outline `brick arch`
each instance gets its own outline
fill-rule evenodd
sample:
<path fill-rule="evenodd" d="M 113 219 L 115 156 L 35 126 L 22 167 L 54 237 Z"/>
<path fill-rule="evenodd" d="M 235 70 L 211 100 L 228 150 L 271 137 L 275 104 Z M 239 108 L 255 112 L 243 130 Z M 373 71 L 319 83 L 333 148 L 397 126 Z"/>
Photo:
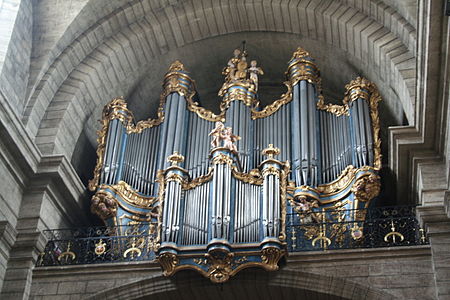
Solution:
<path fill-rule="evenodd" d="M 87 299 L 138 299 L 142 300 L 151 299 L 225 299 L 229 300 L 238 299 L 327 299 L 331 300 L 346 299 L 393 299 L 394 297 L 386 292 L 341 278 L 314 274 L 286 268 L 275 272 L 267 272 L 257 269 L 251 269 L 243 271 L 235 276 L 229 282 L 220 285 L 212 283 L 198 274 L 188 271 L 183 271 L 170 278 L 158 275 L 142 280 L 133 282 L 98 293 Z"/>
<path fill-rule="evenodd" d="M 31 133 L 36 135 L 36 141 L 43 153 L 61 153 L 71 157 L 77 138 L 81 134 L 83 125 L 96 106 L 101 106 L 113 96 L 122 95 L 126 96 L 134 85 L 138 83 L 144 69 L 154 63 L 160 56 L 189 43 L 215 36 L 245 31 L 269 31 L 294 33 L 332 45 L 345 51 L 357 61 L 361 62 L 361 69 L 368 71 L 364 74 L 372 79 L 377 78 L 390 84 L 401 101 L 410 123 L 414 122 L 413 108 L 415 67 L 414 56 L 397 36 L 377 21 L 358 9 L 336 2 L 325 5 L 316 1 L 302 1 L 298 3 L 280 3 L 275 8 L 271 1 L 262 0 L 262 2 L 240 5 L 223 0 L 219 6 L 206 3 L 202 6 L 190 6 L 181 1 L 163 8 L 148 6 L 145 10 L 145 1 L 135 1 L 100 20 L 73 43 L 65 49 L 50 68 L 39 92 L 33 96 L 28 109 L 27 126 Z M 121 78 L 127 69 L 133 71 L 126 81 Z M 136 14 L 140 9 L 144 9 L 142 14 Z M 79 118 L 73 119 L 76 114 Z"/>

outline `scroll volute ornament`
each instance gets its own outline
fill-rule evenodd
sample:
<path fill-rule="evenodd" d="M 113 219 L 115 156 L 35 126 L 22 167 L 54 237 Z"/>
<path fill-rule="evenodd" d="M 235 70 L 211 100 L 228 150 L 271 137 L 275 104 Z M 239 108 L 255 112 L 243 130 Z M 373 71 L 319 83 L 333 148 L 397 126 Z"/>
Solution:
<path fill-rule="evenodd" d="M 361 201 L 366 202 L 372 199 L 378 195 L 380 191 L 381 184 L 380 183 L 380 177 L 375 174 L 371 174 L 357 179 L 353 185 L 351 190 L 354 194 L 357 200 Z"/>
<path fill-rule="evenodd" d="M 172 275 L 175 271 L 176 266 L 179 264 L 179 260 L 176 254 L 168 252 L 166 252 L 159 255 L 158 260 L 163 270 L 163 275 L 168 276 Z"/>
<path fill-rule="evenodd" d="M 267 247 L 262 250 L 261 255 L 262 262 L 264 263 L 264 268 L 267 270 L 271 271 L 275 271 L 279 269 L 278 263 L 281 258 L 284 254 L 284 250 L 274 247 Z"/>

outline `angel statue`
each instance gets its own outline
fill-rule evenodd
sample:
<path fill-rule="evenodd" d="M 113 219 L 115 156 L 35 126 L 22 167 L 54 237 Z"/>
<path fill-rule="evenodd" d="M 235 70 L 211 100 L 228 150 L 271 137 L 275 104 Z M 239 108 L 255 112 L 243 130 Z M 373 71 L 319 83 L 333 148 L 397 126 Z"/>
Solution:
<path fill-rule="evenodd" d="M 230 127 L 226 127 L 222 132 L 221 138 L 223 139 L 224 143 L 224 147 L 232 151 L 237 152 L 237 148 L 235 144 L 233 143 L 241 139 L 241 137 L 233 134 L 232 132 L 232 128 Z"/>
<path fill-rule="evenodd" d="M 220 147 L 220 142 L 222 138 L 223 131 L 225 128 L 224 124 L 221 122 L 219 121 L 214 124 L 216 125 L 215 127 L 209 134 L 209 136 L 212 136 L 212 139 L 211 144 L 212 148 Z"/>
<path fill-rule="evenodd" d="M 249 67 L 248 71 L 250 74 L 250 81 L 252 81 L 255 87 L 255 91 L 259 90 L 258 89 L 258 75 L 264 75 L 262 68 L 258 67 L 257 66 L 257 61 L 252 59 L 250 69 Z"/>

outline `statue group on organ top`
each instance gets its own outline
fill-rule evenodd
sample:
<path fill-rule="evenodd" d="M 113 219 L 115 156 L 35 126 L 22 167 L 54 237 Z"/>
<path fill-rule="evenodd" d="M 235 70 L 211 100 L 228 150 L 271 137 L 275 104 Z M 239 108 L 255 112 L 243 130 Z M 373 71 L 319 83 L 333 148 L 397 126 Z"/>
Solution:
<path fill-rule="evenodd" d="M 230 127 L 225 127 L 223 123 L 221 122 L 216 122 L 216 126 L 208 135 L 213 137 L 212 138 L 211 144 L 212 148 L 216 148 L 221 146 L 221 141 L 223 141 L 223 147 L 235 152 L 237 152 L 237 148 L 235 144 L 234 143 L 241 139 L 240 138 L 240 137 L 232 133 L 232 128 Z"/>
<path fill-rule="evenodd" d="M 235 49 L 233 53 L 234 55 L 228 62 L 227 67 L 225 67 L 222 73 L 225 77 L 225 82 L 219 94 L 222 95 L 224 90 L 226 90 L 227 83 L 235 83 L 241 81 L 249 81 L 254 87 L 254 91 L 257 92 L 258 88 L 258 75 L 264 75 L 263 69 L 257 66 L 257 61 L 253 59 L 250 63 L 250 67 L 248 67 L 247 58 L 247 53 L 245 50 Z"/>

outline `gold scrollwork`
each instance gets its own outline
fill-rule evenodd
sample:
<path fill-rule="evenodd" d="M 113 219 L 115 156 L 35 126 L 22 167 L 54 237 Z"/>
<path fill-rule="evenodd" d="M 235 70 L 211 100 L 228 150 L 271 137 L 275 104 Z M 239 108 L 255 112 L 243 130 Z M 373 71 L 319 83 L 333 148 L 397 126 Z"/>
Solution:
<path fill-rule="evenodd" d="M 264 265 L 265 263 L 265 269 L 267 270 L 274 271 L 279 269 L 278 263 L 279 261 L 284 254 L 284 250 L 282 250 L 276 247 L 265 247 L 261 252 L 261 258 Z"/>
<path fill-rule="evenodd" d="M 176 266 L 179 264 L 179 260 L 176 254 L 168 252 L 164 252 L 166 253 L 163 253 L 158 256 L 158 260 L 162 267 L 164 276 L 168 276 L 172 275 L 175 271 L 176 270 Z"/>
<path fill-rule="evenodd" d="M 156 202 L 157 198 L 155 197 L 146 197 L 141 195 L 125 182 L 120 180 L 117 185 L 110 186 L 110 188 L 120 196 L 127 203 L 140 208 L 147 208 L 145 209 L 151 208 L 154 203 Z M 101 187 L 106 187 L 105 185 Z"/>
<path fill-rule="evenodd" d="M 212 160 L 213 164 L 226 164 L 230 166 L 233 164 L 233 160 L 230 156 L 220 153 L 219 154 L 215 156 Z"/>
<path fill-rule="evenodd" d="M 286 161 L 283 165 L 280 178 L 280 190 L 281 212 L 281 228 L 279 238 L 280 241 L 284 242 L 286 239 L 286 219 L 287 193 L 288 181 L 288 177 L 290 170 L 290 165 L 289 161 Z"/>
<path fill-rule="evenodd" d="M 328 112 L 334 114 L 338 116 L 346 115 L 347 117 L 349 114 L 349 110 L 347 105 L 339 105 L 335 104 L 325 103 L 323 95 L 319 95 L 319 100 L 316 105 L 319 110 L 327 111 Z"/>
<path fill-rule="evenodd" d="M 258 169 L 253 169 L 248 173 L 239 172 L 236 167 L 232 167 L 232 175 L 237 179 L 245 183 L 247 183 L 257 185 L 262 185 L 263 183 L 263 179 L 261 174 Z"/>
<path fill-rule="evenodd" d="M 224 96 L 220 106 L 222 113 L 230 106 L 231 101 L 241 101 L 247 106 L 251 106 L 255 104 L 257 100 L 255 98 L 252 94 L 255 94 L 254 85 L 250 81 L 246 80 L 240 80 L 242 81 L 235 82 L 225 83 L 220 92 L 219 91 L 219 96 Z M 245 89 L 238 88 L 230 89 L 233 87 L 241 87 Z"/>
<path fill-rule="evenodd" d="M 173 181 L 178 182 L 182 184 L 184 182 L 184 178 L 180 174 L 174 173 L 173 174 L 172 172 L 167 175 L 166 176 L 166 181 L 168 182 Z"/>
<path fill-rule="evenodd" d="M 331 182 L 326 184 L 320 185 L 315 189 L 317 193 L 318 192 L 323 195 L 323 197 L 337 193 L 341 191 L 351 184 L 353 180 L 358 172 L 368 172 L 375 169 L 369 166 L 365 166 L 360 168 L 356 168 L 352 165 L 348 165 L 346 169 L 344 169 L 337 179 Z"/>
<path fill-rule="evenodd" d="M 264 168 L 263 168 L 262 172 L 262 176 L 274 175 L 280 178 L 281 172 L 282 171 L 274 166 L 269 166 Z"/>
<path fill-rule="evenodd" d="M 254 108 L 252 108 L 251 112 L 251 116 L 253 120 L 260 118 L 264 118 L 269 116 L 273 114 L 279 110 L 282 106 L 287 104 L 292 101 L 292 87 L 291 82 L 287 81 L 283 83 L 287 88 L 287 92 L 281 95 L 281 98 L 264 107 L 263 109 L 259 111 Z"/>
<path fill-rule="evenodd" d="M 210 167 L 207 174 L 200 176 L 188 182 L 184 182 L 183 187 L 184 190 L 189 190 L 201 185 L 211 180 L 213 175 L 214 169 Z"/>
<path fill-rule="evenodd" d="M 164 176 L 164 172 L 162 170 L 158 170 L 156 176 L 156 181 L 159 185 L 158 198 L 158 204 L 159 202 L 157 214 L 158 215 L 157 220 L 157 236 L 156 240 L 157 242 L 161 241 L 162 220 L 163 210 L 164 206 L 164 202 L 166 183 Z"/>

